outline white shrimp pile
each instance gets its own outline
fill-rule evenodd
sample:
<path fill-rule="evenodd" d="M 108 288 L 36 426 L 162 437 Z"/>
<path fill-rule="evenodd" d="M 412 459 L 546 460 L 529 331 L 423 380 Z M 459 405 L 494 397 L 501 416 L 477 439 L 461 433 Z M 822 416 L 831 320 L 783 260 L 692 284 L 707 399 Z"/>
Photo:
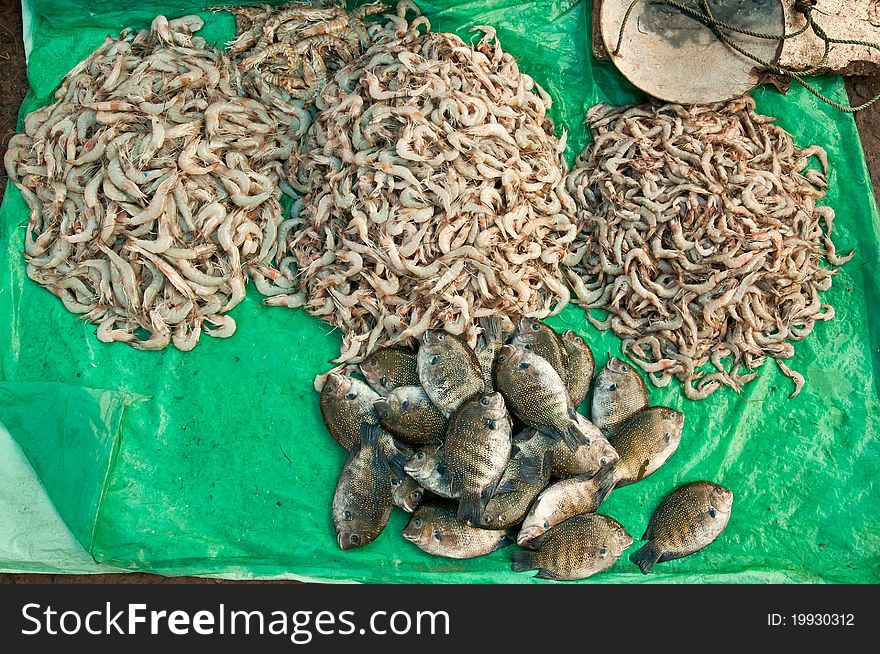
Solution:
<path fill-rule="evenodd" d="M 195 347 L 202 331 L 218 338 L 232 335 L 236 322 L 226 314 L 244 298 L 247 273 L 271 293 L 287 282 L 275 271 L 278 230 L 283 218 L 278 184 L 293 141 L 278 131 L 278 124 L 260 102 L 238 96 L 239 79 L 230 59 L 192 34 L 204 25 L 197 15 L 170 21 L 159 15 L 148 31 L 126 32 L 109 39 L 68 74 L 55 94 L 55 102 L 26 116 L 23 133 L 12 138 L 5 160 L 6 171 L 32 210 L 24 238 L 28 276 L 59 297 L 67 309 L 98 325 L 97 337 L 104 342 L 121 341 L 139 349 L 156 350 L 171 344 L 184 351 Z"/>
<path fill-rule="evenodd" d="M 473 47 L 451 33 L 432 33 L 425 17 L 405 18 L 411 3 L 403 2 L 373 36 L 375 43 L 357 60 L 341 68 L 316 100 L 318 115 L 292 158 L 290 184 L 304 196 L 294 209 L 301 208 L 289 235 L 289 252 L 296 257 L 301 293 L 271 298 L 267 304 L 301 306 L 339 328 L 344 334 L 340 363 L 356 361 L 379 345 L 412 341 L 430 328 L 441 327 L 476 343 L 479 317 L 509 313 L 542 319 L 559 311 L 569 302 L 569 292 L 561 276 L 561 265 L 576 234 L 572 201 L 563 188 L 565 138 L 557 139 L 548 113 L 550 98 L 501 48 L 491 27 L 479 27 L 485 36 Z"/>
<path fill-rule="evenodd" d="M 236 39 L 229 44 L 229 50 L 241 65 L 243 86 L 253 97 L 257 97 L 290 114 L 300 114 L 302 105 L 313 100 L 339 68 L 361 54 L 370 42 L 367 25 L 362 20 L 387 8 L 383 3 L 376 2 L 360 6 L 350 13 L 342 6 L 319 0 L 310 3 L 216 7 L 232 12 L 236 19 Z"/>
<path fill-rule="evenodd" d="M 596 106 L 587 114 L 594 138 L 566 179 L 566 187 L 577 203 L 580 232 L 566 265 L 577 302 L 587 308 L 588 319 L 599 328 L 613 330 L 623 341 L 623 350 L 659 386 L 666 386 L 674 376 L 683 382 L 687 397 L 701 400 L 725 385 L 737 390 L 757 376 L 756 370 L 770 356 L 795 383 L 793 397 L 801 390 L 805 379 L 783 362 L 794 355 L 793 343 L 809 336 L 817 320 L 832 320 L 835 311 L 818 295 L 830 287 L 834 273 L 853 255 L 839 256 L 831 239 L 835 211 L 815 204 L 825 196 L 827 155 L 819 146 L 799 149 L 785 130 L 771 124 L 773 118 L 756 114 L 754 99 L 744 96 L 725 104 L 697 107 L 652 104 L 627 107 Z M 601 322 L 588 309 L 607 309 L 609 317 Z M 822 170 L 807 166 L 813 156 L 820 162 Z M 713 365 L 708 374 L 698 368 L 709 362 Z"/>

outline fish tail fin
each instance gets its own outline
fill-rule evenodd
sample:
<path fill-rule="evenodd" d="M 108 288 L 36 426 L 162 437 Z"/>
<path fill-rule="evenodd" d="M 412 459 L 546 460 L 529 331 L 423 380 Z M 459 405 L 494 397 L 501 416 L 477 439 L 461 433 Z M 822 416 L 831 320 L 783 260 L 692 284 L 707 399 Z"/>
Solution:
<path fill-rule="evenodd" d="M 379 437 L 383 429 L 380 425 L 367 423 L 366 422 L 361 425 L 360 435 L 362 444 L 367 445 L 374 445 L 378 443 Z"/>
<path fill-rule="evenodd" d="M 514 492 L 519 489 L 515 479 L 511 478 L 506 480 L 498 485 L 494 492 L 493 496 L 499 496 L 510 493 Z"/>
<path fill-rule="evenodd" d="M 589 435 L 584 431 L 576 420 L 573 419 L 559 432 L 565 442 L 572 451 L 583 445 L 590 445 L 590 440 Z"/>
<path fill-rule="evenodd" d="M 515 572 L 522 572 L 538 568 L 533 559 L 535 553 L 527 550 L 518 550 L 513 552 L 512 557 L 511 569 Z"/>
<path fill-rule="evenodd" d="M 614 473 L 614 467 L 609 467 L 602 470 L 596 475 L 598 482 L 598 486 L 596 496 L 597 505 L 602 503 L 615 487 L 617 483 L 617 479 Z"/>
<path fill-rule="evenodd" d="M 413 450 L 407 446 L 393 438 L 389 438 L 389 443 L 385 450 L 384 454 L 390 468 L 400 475 L 405 475 L 404 466 L 414 454 Z"/>
<path fill-rule="evenodd" d="M 521 461 L 515 478 L 527 484 L 533 485 L 541 483 L 544 469 L 544 456 L 539 457 L 530 457 Z"/>
<path fill-rule="evenodd" d="M 480 320 L 480 326 L 482 327 L 485 337 L 485 341 L 488 343 L 492 343 L 500 341 L 503 337 L 502 326 L 502 319 L 497 316 L 488 316 Z"/>
<path fill-rule="evenodd" d="M 659 560 L 661 555 L 655 549 L 650 542 L 630 555 L 630 561 L 638 566 L 643 574 L 648 574 Z"/>
<path fill-rule="evenodd" d="M 479 526 L 481 523 L 483 508 L 480 495 L 476 494 L 466 494 L 462 493 L 458 509 L 457 516 L 458 520 L 462 521 L 474 526 Z"/>

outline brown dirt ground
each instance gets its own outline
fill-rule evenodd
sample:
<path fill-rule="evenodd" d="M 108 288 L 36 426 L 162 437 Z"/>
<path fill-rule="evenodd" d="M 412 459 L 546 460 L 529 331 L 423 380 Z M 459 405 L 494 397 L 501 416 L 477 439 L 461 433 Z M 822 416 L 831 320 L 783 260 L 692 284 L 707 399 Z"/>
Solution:
<path fill-rule="evenodd" d="M 0 159 L 4 155 L 9 138 L 15 133 L 18 110 L 28 87 L 25 70 L 23 45 L 21 39 L 21 14 L 20 3 L 16 0 L 3 0 L 0 4 Z M 168 578 L 150 574 L 134 573 L 135 574 L 70 575 L 0 574 L 0 584 L 53 583 L 92 583 L 107 584 L 126 583 L 153 584 L 200 583 L 205 584 L 224 583 L 218 580 L 188 577 Z M 875 191 L 880 187 L 880 101 L 872 107 L 855 116 L 860 133 Z M 847 88 L 853 105 L 858 104 L 880 93 L 880 78 L 866 78 L 860 77 L 847 80 Z M 5 189 L 5 174 L 0 171 L 0 201 Z"/>

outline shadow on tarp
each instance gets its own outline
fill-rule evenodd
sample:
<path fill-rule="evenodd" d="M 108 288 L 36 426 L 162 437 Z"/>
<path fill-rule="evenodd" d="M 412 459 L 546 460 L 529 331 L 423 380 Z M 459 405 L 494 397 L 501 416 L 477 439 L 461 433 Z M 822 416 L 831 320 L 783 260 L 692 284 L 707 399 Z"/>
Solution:
<path fill-rule="evenodd" d="M 380 582 L 526 582 L 534 578 L 509 571 L 509 549 L 470 562 L 431 558 L 399 537 L 407 517 L 398 511 L 376 543 L 357 551 L 342 552 L 336 547 L 329 508 L 343 456 L 322 425 L 312 380 L 338 352 L 340 338 L 327 325 L 299 311 L 261 307 L 254 291 L 232 313 L 240 328 L 232 339 L 206 339 L 192 352 L 139 352 L 121 344 L 99 344 L 92 327 L 67 312 L 56 298 L 26 278 L 21 252 L 28 209 L 11 186 L 0 212 L 0 343 L 9 344 L 0 351 L 0 417 L 34 466 L 63 519 L 97 561 L 128 569 L 174 574 L 295 575 L 317 579 Z M 799 344 L 792 366 L 807 375 L 807 386 L 797 399 L 789 401 L 790 383 L 771 362 L 741 395 L 725 390 L 700 403 L 686 401 L 677 385 L 652 390 L 652 403 L 671 405 L 687 414 L 683 443 L 668 464 L 648 479 L 615 492 L 602 507 L 638 538 L 660 498 L 683 482 L 704 478 L 723 483 L 737 494 L 732 519 L 720 541 L 695 556 L 662 565 L 646 579 L 625 558 L 593 582 L 875 582 L 880 580 L 880 446 L 878 442 L 878 239 L 880 224 L 854 122 L 796 87 L 785 98 L 773 90 L 757 90 L 758 110 L 778 117 L 801 145 L 817 143 L 827 148 L 832 165 L 827 202 L 838 211 L 834 237 L 841 251 L 856 246 L 857 255 L 838 276 L 824 299 L 838 309 L 835 321 L 820 324 L 806 342 Z M 630 103 L 639 97 L 611 66 L 590 59 L 589 1 L 511 1 L 499 2 L 420 2 L 436 29 L 462 34 L 475 24 L 494 24 L 505 47 L 554 97 L 553 118 L 569 130 L 569 158 L 587 143 L 583 111 L 596 102 Z M 127 25 L 144 28 L 156 12 L 176 17 L 204 5 L 194 2 L 159 2 L 26 0 L 31 91 L 21 115 L 46 102 L 65 73 L 110 35 Z M 585 334 L 601 363 L 621 346 L 613 335 L 598 332 L 571 306 L 550 323 Z M 232 37 L 233 20 L 225 13 L 200 12 L 207 22 L 203 37 L 220 44 Z M 821 90 L 846 102 L 840 78 L 818 79 Z"/>

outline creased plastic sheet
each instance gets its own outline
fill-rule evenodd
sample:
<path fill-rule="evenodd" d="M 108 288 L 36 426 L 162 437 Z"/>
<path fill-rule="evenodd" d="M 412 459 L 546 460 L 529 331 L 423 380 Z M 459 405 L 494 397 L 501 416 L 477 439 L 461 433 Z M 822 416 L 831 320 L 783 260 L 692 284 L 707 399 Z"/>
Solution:
<path fill-rule="evenodd" d="M 192 352 L 138 352 L 124 345 L 98 343 L 92 327 L 66 312 L 58 300 L 26 278 L 21 254 L 27 208 L 11 185 L 0 213 L 0 383 L 0 418 L 32 463 L 64 521 L 98 562 L 129 569 L 176 574 L 289 575 L 314 579 L 383 582 L 527 582 L 533 577 L 509 571 L 509 549 L 470 562 L 431 558 L 399 537 L 407 516 L 396 511 L 381 538 L 363 549 L 341 553 L 336 546 L 329 508 L 343 454 L 323 428 L 311 380 L 338 352 L 340 336 L 304 312 L 261 307 L 254 289 L 233 313 L 240 327 L 232 339 L 206 339 Z M 680 408 L 687 416 L 681 447 L 668 464 L 647 480 L 614 492 L 602 509 L 639 538 L 658 500 L 683 482 L 706 478 L 727 485 L 737 494 L 730 524 L 720 540 L 698 555 L 663 564 L 647 578 L 625 559 L 591 582 L 875 582 L 880 580 L 880 446 L 878 442 L 880 335 L 878 244 L 880 224 L 854 122 L 796 87 L 786 96 L 765 88 L 757 91 L 758 111 L 775 115 L 801 146 L 817 143 L 827 147 L 832 165 L 827 202 L 839 212 L 834 231 L 839 250 L 858 249 L 824 298 L 838 309 L 835 321 L 818 324 L 791 364 L 807 376 L 807 386 L 797 399 L 789 400 L 790 382 L 771 364 L 739 395 L 727 389 L 698 404 L 685 399 L 678 386 L 652 390 L 652 403 Z M 570 131 L 570 157 L 587 143 L 584 109 L 597 102 L 627 103 L 641 97 L 613 69 L 590 58 L 589 1 L 507 1 L 487 2 L 419 2 L 436 30 L 454 31 L 466 38 L 473 24 L 494 24 L 504 46 L 555 98 L 554 119 Z M 145 27 L 156 13 L 178 16 L 203 6 L 198 2 L 26 0 L 31 40 L 29 76 L 33 89 L 21 111 L 44 104 L 65 73 L 104 40 L 125 26 Z M 621 347 L 616 337 L 593 329 L 573 306 L 550 323 L 584 333 L 601 364 Z M 234 31 L 228 14 L 200 12 L 207 22 L 203 35 L 211 42 L 224 43 Z M 821 90 L 845 102 L 841 79 L 819 79 Z"/>

